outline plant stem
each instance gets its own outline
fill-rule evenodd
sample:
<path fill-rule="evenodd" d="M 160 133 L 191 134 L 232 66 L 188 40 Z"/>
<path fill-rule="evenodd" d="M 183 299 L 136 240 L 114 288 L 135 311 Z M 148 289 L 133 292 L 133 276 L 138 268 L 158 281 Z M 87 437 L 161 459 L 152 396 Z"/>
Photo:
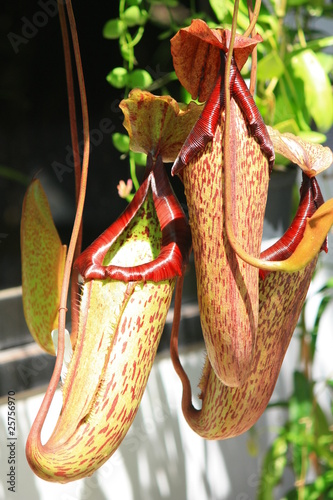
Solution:
<path fill-rule="evenodd" d="M 133 182 L 133 185 L 136 191 L 139 189 L 140 185 L 137 178 L 136 173 L 136 166 L 135 162 L 134 153 L 131 151 L 129 151 L 129 155 L 130 171 L 131 178 Z"/>
<path fill-rule="evenodd" d="M 39 449 L 43 448 L 40 437 L 43 426 L 60 379 L 64 355 L 64 343 L 68 291 L 73 259 L 81 224 L 85 195 L 87 179 L 89 154 L 89 124 L 84 80 L 74 17 L 70 0 L 67 0 L 66 4 L 75 58 L 80 93 L 84 136 L 84 150 L 82 164 L 82 172 L 76 214 L 66 260 L 61 292 L 59 310 L 58 333 L 58 346 L 56 362 L 49 385 L 28 437 L 27 446 L 32 443 L 36 443 Z M 59 12 L 64 9 L 62 0 L 58 0 L 58 6 Z"/>
<path fill-rule="evenodd" d="M 71 1 L 68 0 L 66 4 L 74 52 L 78 80 L 81 105 L 84 141 L 84 145 L 80 186 L 75 218 L 65 266 L 59 310 L 59 331 L 60 343 L 64 340 L 62 333 L 64 333 L 66 316 L 66 309 L 68 289 L 73 261 L 77 242 L 80 232 L 87 182 L 90 145 L 89 134 L 89 123 L 87 103 L 84 79 L 78 39 L 74 15 L 72 8 Z"/>
<path fill-rule="evenodd" d="M 63 7 L 59 7 L 59 17 L 63 43 L 65 66 L 69 112 L 71 139 L 74 163 L 75 185 L 75 191 L 76 205 L 77 205 L 80 191 L 81 173 L 81 167 L 79 147 L 75 100 L 71 59 L 71 54 L 65 12 Z M 73 308 L 72 317 L 72 325 L 71 338 L 72 346 L 74 347 L 77 335 L 78 319 L 78 312 L 76 308 Z M 77 272 L 73 272 L 71 283 L 71 304 L 77 299 L 78 289 L 78 276 Z M 81 251 L 82 241 L 82 225 L 81 223 L 76 245 L 73 261 L 77 258 Z"/>
<path fill-rule="evenodd" d="M 254 28 L 258 19 L 259 14 L 261 6 L 261 0 L 256 0 L 255 5 L 253 12 L 253 16 L 247 29 L 244 34 L 244 36 L 249 36 Z M 234 8 L 234 14 L 235 12 L 235 7 Z M 235 6 L 236 6 L 236 0 L 235 2 Z"/>
<path fill-rule="evenodd" d="M 256 45 L 252 53 L 251 75 L 250 78 L 250 87 L 249 89 L 251 94 L 254 95 L 255 91 L 256 84 L 257 62 L 257 47 Z M 254 17 L 253 10 L 252 0 L 247 0 L 248 9 L 250 22 L 251 23 Z M 251 34 L 252 38 L 256 33 L 256 29 L 254 24 L 253 30 L 252 28 Z"/>
<path fill-rule="evenodd" d="M 9 167 L 3 166 L 0 165 L 0 177 L 15 181 L 20 183 L 26 186 L 28 186 L 31 180 L 28 176 L 22 173 L 15 169 Z"/>

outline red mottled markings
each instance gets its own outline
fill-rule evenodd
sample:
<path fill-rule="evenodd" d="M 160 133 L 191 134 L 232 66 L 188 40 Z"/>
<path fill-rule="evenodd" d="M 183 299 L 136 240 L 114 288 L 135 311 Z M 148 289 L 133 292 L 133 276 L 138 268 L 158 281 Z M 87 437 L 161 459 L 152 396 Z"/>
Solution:
<path fill-rule="evenodd" d="M 112 405 L 106 417 L 106 420 L 110 420 L 109 419 L 114 411 L 118 401 L 119 396 L 117 395 L 119 394 L 117 394 L 113 401 Z"/>
<path fill-rule="evenodd" d="M 132 386 L 131 389 L 131 402 L 133 402 L 136 398 L 136 390 L 135 386 Z"/>
<path fill-rule="evenodd" d="M 126 410 L 125 411 L 125 406 L 123 406 L 122 410 L 120 412 L 117 417 L 117 421 L 121 420 L 122 415 Z"/>
<path fill-rule="evenodd" d="M 125 351 L 127 346 L 127 342 L 126 340 L 123 344 L 122 349 L 122 355 Z"/>
<path fill-rule="evenodd" d="M 113 434 L 114 430 L 114 427 L 111 427 L 106 434 L 105 438 L 106 436 L 106 438 L 109 437 L 110 434 Z"/>
<path fill-rule="evenodd" d="M 126 362 L 123 368 L 122 374 L 123 378 L 125 376 L 128 364 L 127 362 Z"/>
<path fill-rule="evenodd" d="M 122 321 L 121 332 L 123 334 L 125 334 L 126 330 L 127 317 L 125 317 L 123 323 Z"/>
<path fill-rule="evenodd" d="M 69 449 L 71 449 L 77 446 L 77 445 L 83 438 L 83 436 L 80 436 L 75 442 Z"/>
<path fill-rule="evenodd" d="M 96 453 L 97 454 L 101 452 L 105 446 L 109 446 L 107 445 L 109 444 L 106 440 L 98 449 Z M 104 460 L 104 457 L 103 458 Z"/>
<path fill-rule="evenodd" d="M 106 406 L 107 406 L 109 402 L 109 398 L 107 398 L 103 404 L 103 407 L 102 405 L 101 411 L 103 411 Z"/>
<path fill-rule="evenodd" d="M 114 390 L 116 383 L 114 383 L 115 374 L 113 372 L 112 377 L 110 381 L 107 385 L 104 393 L 104 398 L 107 395 L 111 387 L 113 391 Z"/>
<path fill-rule="evenodd" d="M 141 321 L 139 316 L 138 315 L 136 323 L 138 331 L 141 329 L 144 323 L 143 320 Z"/>
<path fill-rule="evenodd" d="M 104 331 L 101 337 L 100 342 L 98 346 L 97 351 L 99 351 L 102 345 L 104 337 Z"/>
<path fill-rule="evenodd" d="M 135 360 L 134 359 L 133 363 L 132 378 L 131 376 L 132 380 L 133 380 L 135 376 L 136 370 L 136 365 L 137 365 Z"/>
<path fill-rule="evenodd" d="M 140 383 L 138 382 L 141 382 L 141 368 L 139 368 L 137 376 L 135 383 L 136 385 Z"/>
<path fill-rule="evenodd" d="M 124 424 L 126 422 L 127 418 L 127 412 L 126 407 L 124 407 L 124 411 L 121 419 L 121 423 Z"/>
<path fill-rule="evenodd" d="M 136 412 L 136 410 L 135 410 L 132 408 L 131 408 L 127 416 L 127 417 L 126 421 L 128 422 L 132 422 L 131 421 Z"/>
<path fill-rule="evenodd" d="M 87 450 L 87 454 L 90 454 L 94 452 L 96 448 L 96 446 L 95 446 L 90 449 L 89 450 L 88 452 Z"/>
<path fill-rule="evenodd" d="M 106 426 L 99 430 L 98 434 L 102 434 L 106 433 L 109 428 L 109 425 L 106 425 Z M 99 449 L 98 451 L 100 451 Z"/>
<path fill-rule="evenodd" d="M 92 444 L 93 444 L 95 437 L 93 436 L 86 442 L 86 446 L 88 447 Z"/>

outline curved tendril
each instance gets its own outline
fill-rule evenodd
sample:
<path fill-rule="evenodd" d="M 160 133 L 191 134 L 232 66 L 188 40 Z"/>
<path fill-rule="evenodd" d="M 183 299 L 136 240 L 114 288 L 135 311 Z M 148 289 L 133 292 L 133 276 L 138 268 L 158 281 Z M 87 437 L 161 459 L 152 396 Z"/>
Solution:
<path fill-rule="evenodd" d="M 64 53 L 66 79 L 68 100 L 71 140 L 72 144 L 75 182 L 75 192 L 76 206 L 78 201 L 80 193 L 81 171 L 81 165 L 78 140 L 78 135 L 74 89 L 73 82 L 73 75 L 71 57 L 71 53 L 69 41 L 65 11 L 62 4 L 59 9 L 59 18 L 61 30 Z M 78 310 L 73 307 L 71 318 L 71 341 L 73 347 L 77 339 L 78 316 Z M 78 278 L 77 273 L 74 269 L 71 282 L 71 303 L 75 303 L 78 292 Z M 82 224 L 81 222 L 73 259 L 74 261 L 79 255 L 81 251 L 82 241 Z"/>
<path fill-rule="evenodd" d="M 249 89 L 252 96 L 255 92 L 256 81 L 257 65 L 257 46 L 254 47 L 252 54 L 251 74 L 250 77 L 250 85 Z M 252 22 L 254 16 L 253 11 L 253 9 L 252 0 L 247 0 L 248 9 L 250 22 Z M 253 28 L 251 31 L 251 35 L 253 38 L 256 34 L 256 29 L 255 24 Z"/>
<path fill-rule="evenodd" d="M 232 201 L 230 188 L 231 186 L 231 176 L 226 168 L 224 179 L 225 181 L 225 224 L 226 230 L 230 244 L 237 255 L 245 262 L 264 271 L 283 271 L 292 273 L 302 269 L 315 257 L 324 246 L 325 237 L 333 222 L 333 200 L 330 200 L 321 206 L 310 219 L 310 223 L 308 224 L 309 219 L 305 219 L 305 227 L 299 244 L 291 255 L 283 260 L 271 261 L 267 261 L 262 258 L 257 258 L 247 253 L 238 242 L 233 230 L 231 211 Z M 310 227 L 318 223 L 322 225 L 320 232 L 319 239 L 313 238 L 311 234 L 312 228 Z M 326 234 L 324 238 L 320 239 L 324 233 Z"/>
<path fill-rule="evenodd" d="M 182 294 L 184 278 L 184 272 L 177 280 L 175 292 L 174 314 L 173 318 L 170 342 L 170 356 L 175 370 L 181 381 L 183 389 L 182 402 L 182 409 L 184 414 L 190 414 L 195 415 L 201 412 L 195 408 L 192 403 L 192 393 L 190 381 L 180 361 L 179 356 L 178 341 L 180 320 L 181 318 L 181 310 Z"/>
<path fill-rule="evenodd" d="M 323 205 L 324 201 L 317 181 L 315 177 L 311 178 L 307 177 L 303 171 L 302 176 L 302 182 L 300 192 L 300 200 L 298 209 L 290 226 L 281 238 L 277 242 L 267 249 L 262 252 L 260 256 L 261 259 L 272 261 L 285 260 L 290 257 L 297 247 L 301 240 L 305 230 L 307 219 L 313 215 L 319 207 Z M 327 252 L 327 238 L 326 238 L 320 250 Z M 260 270 L 259 275 L 263 280 L 269 272 Z"/>
<path fill-rule="evenodd" d="M 255 6 L 253 12 L 253 16 L 250 22 L 249 26 L 245 32 L 244 31 L 244 36 L 249 36 L 253 30 L 257 22 L 259 16 L 261 5 L 261 0 L 256 0 Z"/>
<path fill-rule="evenodd" d="M 74 16 L 70 0 L 67 0 L 66 4 L 76 64 L 77 75 L 79 84 L 83 124 L 84 142 L 84 148 L 82 164 L 82 170 L 79 195 L 77 205 L 77 209 L 67 255 L 64 272 L 59 309 L 58 336 L 58 349 L 56 361 L 53 373 L 46 393 L 30 432 L 27 443 L 28 448 L 31 441 L 37 440 L 39 447 L 43 446 L 40 440 L 40 434 L 56 389 L 60 378 L 63 363 L 64 351 L 64 345 L 68 290 L 74 254 L 81 223 L 85 197 L 87 179 L 90 143 L 89 142 L 89 126 L 85 88 L 82 66 L 76 29 Z M 58 0 L 58 5 L 59 11 L 64 8 L 62 0 Z"/>

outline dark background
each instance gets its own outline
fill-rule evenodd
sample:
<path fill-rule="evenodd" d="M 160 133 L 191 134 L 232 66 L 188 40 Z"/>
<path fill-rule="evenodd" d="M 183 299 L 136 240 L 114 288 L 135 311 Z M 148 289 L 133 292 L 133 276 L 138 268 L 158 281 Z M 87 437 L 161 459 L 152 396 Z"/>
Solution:
<path fill-rule="evenodd" d="M 72 172 L 64 172 L 61 183 L 52 165 L 55 161 L 66 165 L 66 156 L 71 146 L 63 52 L 58 15 L 49 16 L 44 26 L 29 31 L 28 23 L 43 23 L 43 17 L 36 17 L 36 12 L 44 12 L 40 3 L 33 0 L 17 1 L 2 1 L 0 12 L 0 46 L 1 62 L 0 85 L 0 166 L 15 170 L 29 180 L 38 175 L 48 196 L 52 212 L 63 243 L 68 243 L 74 215 L 74 176 Z M 103 39 L 102 33 L 103 26 L 110 19 L 118 16 L 118 2 L 109 1 L 92 3 L 73 1 L 86 86 L 90 123 L 89 130 L 99 129 L 101 120 L 110 119 L 116 131 L 125 132 L 122 126 L 123 117 L 118 105 L 122 97 L 122 91 L 112 88 L 106 80 L 106 75 L 114 67 L 122 64 L 117 41 Z M 104 134 L 98 145 L 92 144 L 84 220 L 84 237 L 83 246 L 85 247 L 113 222 L 126 206 L 126 202 L 118 197 L 116 186 L 121 178 L 125 180 L 129 177 L 128 161 L 120 159 L 120 155 L 113 147 L 110 134 Z M 26 188 L 24 183 L 0 175 L 0 289 L 21 285 L 19 242 L 19 228 L 22 202 Z M 138 67 L 151 69 L 155 72 L 165 72 L 172 69 L 172 64 L 168 39 L 162 44 L 156 42 L 156 35 L 161 32 L 149 23 L 136 52 Z M 174 187 L 182 202 L 182 188 L 178 180 L 173 180 Z M 80 136 L 82 140 L 79 101 L 76 101 Z M 27 43 L 21 43 L 19 38 L 7 38 L 10 33 L 22 37 Z M 12 39 L 18 40 L 14 50 Z M 51 9 L 56 2 L 51 0 Z"/>

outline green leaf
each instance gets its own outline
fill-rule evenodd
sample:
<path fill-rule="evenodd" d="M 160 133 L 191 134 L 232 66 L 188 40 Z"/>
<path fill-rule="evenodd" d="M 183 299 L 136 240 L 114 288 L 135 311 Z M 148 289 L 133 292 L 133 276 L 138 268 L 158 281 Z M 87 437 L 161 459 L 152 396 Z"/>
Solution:
<path fill-rule="evenodd" d="M 309 500 L 313 500 L 322 499 L 328 500 L 332 498 L 332 494 L 333 476 L 332 471 L 328 471 L 317 477 L 313 483 L 307 484 L 302 488 L 302 498 Z M 290 490 L 282 500 L 298 500 L 300 497 L 298 488 L 294 488 Z M 324 493 L 329 495 L 323 496 Z"/>
<path fill-rule="evenodd" d="M 131 88 L 135 88 L 144 89 L 148 87 L 153 83 L 153 80 L 151 76 L 146 70 L 138 69 L 137 69 L 128 74 L 128 84 Z"/>
<path fill-rule="evenodd" d="M 39 180 L 34 180 L 30 185 L 26 193 L 23 204 L 21 223 L 21 245 L 23 306 L 25 318 L 30 332 L 37 343 L 50 354 L 55 354 L 50 332 L 58 327 L 58 314 L 62 281 L 66 254 L 66 247 L 62 245 L 53 221 L 47 198 Z"/>
<path fill-rule="evenodd" d="M 293 78 L 297 78 L 302 80 L 304 85 L 305 103 L 308 111 L 310 115 L 314 120 L 318 128 L 322 132 L 327 131 L 333 124 L 333 96 L 330 81 L 314 52 L 310 50 L 306 50 L 291 58 L 291 65 L 294 74 Z"/>
<path fill-rule="evenodd" d="M 287 6 L 290 7 L 295 7 L 303 5 L 308 3 L 308 0 L 287 0 Z"/>
<path fill-rule="evenodd" d="M 124 153 L 128 153 L 129 149 L 129 140 L 130 142 L 128 135 L 119 133 L 114 133 L 112 136 L 112 142 L 115 148 L 120 152 L 124 154 Z"/>
<path fill-rule="evenodd" d="M 120 52 L 124 60 L 127 61 L 131 60 L 132 54 L 132 50 L 128 45 L 127 43 L 119 43 L 119 46 Z"/>
<path fill-rule="evenodd" d="M 279 20 L 276 16 L 272 16 L 270 13 L 266 14 L 263 14 L 261 9 L 259 16 L 258 22 L 262 28 L 262 30 L 258 29 L 258 31 L 261 35 L 265 34 L 267 39 L 267 29 L 263 30 L 263 25 L 267 24 L 269 26 L 273 33 L 277 33 L 279 26 Z"/>
<path fill-rule="evenodd" d="M 300 419 L 311 416 L 313 395 L 312 392 L 312 385 L 309 381 L 304 375 L 304 374 L 298 371 L 294 371 L 294 393 L 290 399 L 289 412 L 291 422 L 298 423 Z"/>
<path fill-rule="evenodd" d="M 329 289 L 333 288 L 333 277 L 332 277 L 330 278 L 329 278 L 324 286 L 324 287 L 321 288 L 320 291 Z"/>
<path fill-rule="evenodd" d="M 300 133 L 299 128 L 295 120 L 296 119 L 289 119 L 275 124 L 274 127 L 275 128 L 281 133 L 291 133 L 297 136 Z"/>
<path fill-rule="evenodd" d="M 104 25 L 103 30 L 103 37 L 107 39 L 118 39 L 126 30 L 126 24 L 120 19 L 111 19 Z"/>
<path fill-rule="evenodd" d="M 331 46 L 333 45 L 333 36 L 329 36 L 327 37 L 319 38 L 312 40 L 307 41 L 306 49 L 309 49 L 315 51 L 315 52 Z M 289 62 L 290 57 L 292 57 L 297 54 L 304 51 L 304 47 L 299 44 L 295 44 L 292 48 L 292 52 L 290 54 L 286 54 L 286 58 Z M 330 54 L 325 54 L 328 55 Z"/>
<path fill-rule="evenodd" d="M 146 0 L 151 4 L 161 4 L 167 7 L 173 8 L 171 7 L 177 7 L 179 4 L 178 0 Z"/>
<path fill-rule="evenodd" d="M 257 76 L 258 80 L 263 81 L 270 80 L 274 78 L 278 78 L 284 73 L 285 69 L 284 64 L 280 57 L 276 51 L 271 51 L 258 62 L 257 71 Z"/>
<path fill-rule="evenodd" d="M 16 182 L 20 183 L 26 186 L 28 186 L 31 180 L 28 176 L 22 173 L 18 170 L 11 167 L 7 167 L 2 165 L 0 165 L 0 177 L 15 181 Z"/>
<path fill-rule="evenodd" d="M 128 73 L 126 69 L 122 67 L 116 67 L 106 76 L 106 80 L 114 87 L 119 89 L 123 88 L 127 85 L 128 81 Z"/>
<path fill-rule="evenodd" d="M 222 2 L 219 0 L 209 0 L 210 5 L 216 17 L 220 23 L 224 22 L 227 15 L 228 15 L 229 11 L 227 4 L 227 2 Z"/>
<path fill-rule="evenodd" d="M 147 155 L 144 153 L 133 153 L 134 159 L 136 164 L 140 166 L 146 166 L 147 162 Z"/>
<path fill-rule="evenodd" d="M 133 27 L 137 25 L 141 25 L 145 23 L 147 16 L 142 15 L 140 8 L 137 6 L 133 5 L 126 9 L 123 14 L 122 19 L 126 24 L 129 27 Z"/>
<path fill-rule="evenodd" d="M 327 139 L 326 135 L 319 132 L 313 131 L 299 131 L 298 135 L 304 140 L 312 142 L 318 144 L 323 144 L 326 140 Z"/>
<path fill-rule="evenodd" d="M 286 440 L 284 436 L 278 436 L 275 440 L 267 452 L 263 462 L 258 493 L 257 500 L 272 500 L 275 486 L 281 481 L 284 470 L 287 464 L 287 449 L 288 449 Z"/>
<path fill-rule="evenodd" d="M 323 52 L 319 52 L 318 54 L 317 52 L 317 58 L 324 70 L 326 74 L 333 73 L 333 56 L 332 54 L 328 54 Z"/>
<path fill-rule="evenodd" d="M 141 5 L 142 1 L 143 0 L 127 0 L 127 4 L 130 6 L 135 5 Z"/>

